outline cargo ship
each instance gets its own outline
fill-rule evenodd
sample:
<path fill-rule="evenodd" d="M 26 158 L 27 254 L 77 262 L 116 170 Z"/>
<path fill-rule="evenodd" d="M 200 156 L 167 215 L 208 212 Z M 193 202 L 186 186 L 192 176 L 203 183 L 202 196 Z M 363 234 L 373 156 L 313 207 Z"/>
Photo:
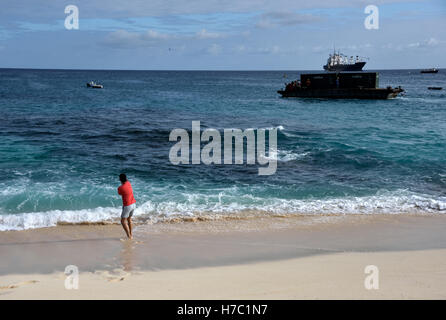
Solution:
<path fill-rule="evenodd" d="M 276 91 L 283 97 L 314 98 L 347 99 L 385 99 L 394 98 L 405 90 L 400 87 L 394 88 L 390 87 L 384 88 L 379 88 L 379 74 L 376 72 L 346 72 L 342 73 L 327 73 L 305 74 L 300 74 L 300 81 L 296 80 L 286 84 L 284 89 Z"/>
<path fill-rule="evenodd" d="M 324 70 L 329 71 L 334 71 L 338 72 L 343 71 L 362 71 L 362 70 L 366 63 L 365 58 L 361 58 L 357 55 L 355 59 L 352 55 L 349 59 L 349 57 L 344 55 L 339 52 L 334 51 L 333 54 L 330 54 L 328 59 L 326 65 L 323 66 Z"/>

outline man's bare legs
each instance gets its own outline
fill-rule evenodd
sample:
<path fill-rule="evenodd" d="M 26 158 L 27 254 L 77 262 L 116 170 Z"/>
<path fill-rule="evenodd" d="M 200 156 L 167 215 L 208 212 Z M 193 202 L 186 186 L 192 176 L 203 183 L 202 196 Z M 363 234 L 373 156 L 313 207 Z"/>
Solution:
<path fill-rule="evenodd" d="M 130 237 L 128 238 L 133 239 L 132 231 L 133 225 L 131 218 L 130 216 L 129 218 L 127 218 L 129 230 Z"/>
<path fill-rule="evenodd" d="M 121 223 L 126 233 L 128 238 L 131 239 L 132 239 L 131 233 L 129 227 L 128 222 L 126 218 L 121 218 Z"/>

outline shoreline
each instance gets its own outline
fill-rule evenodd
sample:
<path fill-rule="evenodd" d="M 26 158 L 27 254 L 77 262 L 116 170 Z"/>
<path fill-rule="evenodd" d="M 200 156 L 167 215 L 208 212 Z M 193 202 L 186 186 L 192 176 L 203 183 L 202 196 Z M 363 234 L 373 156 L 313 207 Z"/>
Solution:
<path fill-rule="evenodd" d="M 280 217 L 256 219 L 185 222 L 136 226 L 134 241 L 121 241 L 124 235 L 119 225 L 68 225 L 51 228 L 0 232 L 0 299 L 110 299 L 176 299 L 267 299 L 324 298 L 331 299 L 446 298 L 446 216 L 361 215 L 353 216 L 324 216 Z M 381 290 L 364 290 L 365 265 L 378 265 L 382 278 Z M 76 265 L 80 273 L 80 286 L 86 290 L 65 290 L 64 285 L 66 265 Z M 333 288 L 344 288 L 340 291 L 332 291 Z"/>

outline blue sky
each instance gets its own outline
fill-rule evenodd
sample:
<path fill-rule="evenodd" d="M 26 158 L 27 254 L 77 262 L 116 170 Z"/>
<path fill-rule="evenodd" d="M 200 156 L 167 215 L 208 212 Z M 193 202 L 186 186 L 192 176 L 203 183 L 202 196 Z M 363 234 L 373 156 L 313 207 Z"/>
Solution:
<path fill-rule="evenodd" d="M 291 70 L 320 69 L 335 46 L 347 55 L 358 55 L 371 58 L 366 67 L 373 69 L 446 67 L 446 1 L 442 0 L 323 0 L 277 0 L 273 1 L 259 0 L 126 0 L 90 1 L 80 0 L 1 0 L 0 23 L 0 67 L 111 69 L 158 69 L 266 70 Z M 369 30 L 364 27 L 364 8 L 371 4 L 379 7 L 379 30 Z M 63 11 L 67 5 L 76 5 L 79 9 L 79 30 L 67 30 L 64 26 L 66 15 Z"/>

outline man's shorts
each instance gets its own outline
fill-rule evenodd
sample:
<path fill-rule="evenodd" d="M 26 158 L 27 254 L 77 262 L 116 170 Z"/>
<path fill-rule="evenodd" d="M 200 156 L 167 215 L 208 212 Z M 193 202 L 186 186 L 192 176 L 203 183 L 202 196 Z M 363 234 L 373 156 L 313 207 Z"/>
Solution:
<path fill-rule="evenodd" d="M 121 218 L 127 218 L 132 217 L 134 211 L 136 207 L 136 203 L 134 203 L 128 206 L 123 206 L 122 209 Z"/>

